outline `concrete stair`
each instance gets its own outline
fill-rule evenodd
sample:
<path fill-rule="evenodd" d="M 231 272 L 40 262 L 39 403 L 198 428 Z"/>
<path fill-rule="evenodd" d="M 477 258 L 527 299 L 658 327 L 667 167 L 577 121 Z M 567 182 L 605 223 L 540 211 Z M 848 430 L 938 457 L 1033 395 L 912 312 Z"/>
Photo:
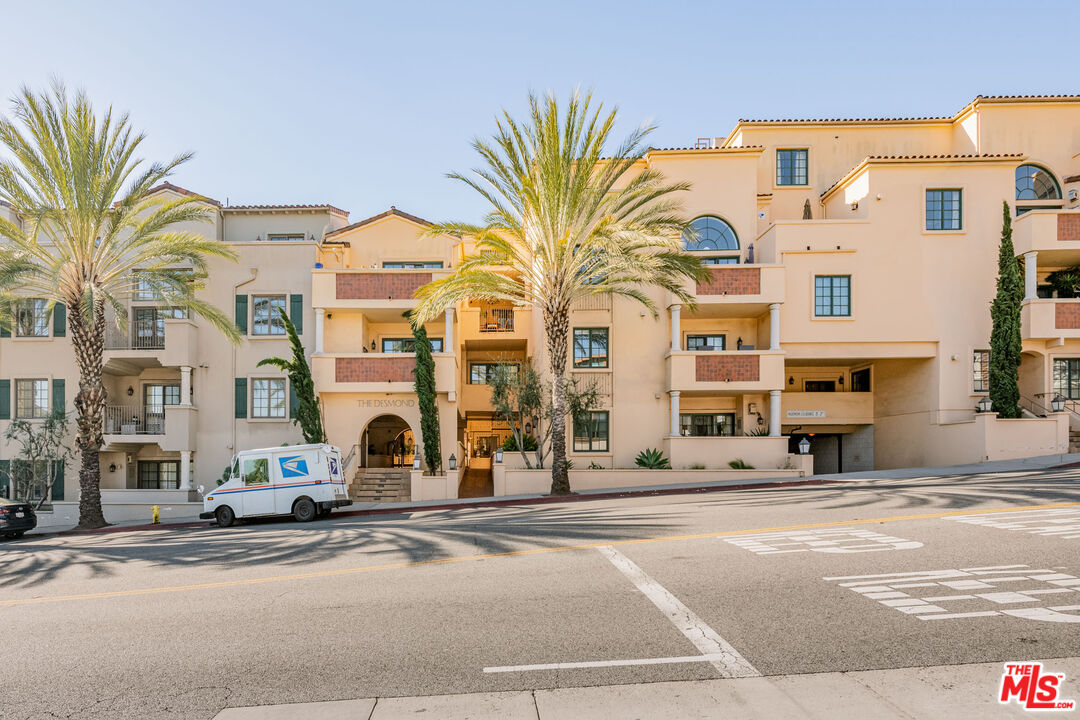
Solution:
<path fill-rule="evenodd" d="M 1070 430 L 1069 435 L 1069 453 L 1076 453 L 1080 452 L 1080 430 Z"/>
<path fill-rule="evenodd" d="M 355 502 L 398 502 L 411 500 L 411 491 L 410 470 L 401 468 L 359 468 L 348 487 L 349 497 Z"/>

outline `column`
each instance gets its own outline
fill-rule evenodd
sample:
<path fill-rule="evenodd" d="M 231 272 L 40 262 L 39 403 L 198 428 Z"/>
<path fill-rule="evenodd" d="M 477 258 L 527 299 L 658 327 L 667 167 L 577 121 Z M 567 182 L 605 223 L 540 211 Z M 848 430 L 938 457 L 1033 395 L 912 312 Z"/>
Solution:
<path fill-rule="evenodd" d="M 181 372 L 180 405 L 188 407 L 192 406 L 191 399 L 191 378 L 192 368 L 188 366 L 181 366 Z"/>
<path fill-rule="evenodd" d="M 1037 251 L 1024 252 L 1025 268 L 1025 290 L 1024 301 L 1037 299 Z"/>
<path fill-rule="evenodd" d="M 670 436 L 677 437 L 680 435 L 680 391 L 670 391 L 670 406 L 671 410 L 670 425 Z"/>
<path fill-rule="evenodd" d="M 769 436 L 778 438 L 781 434 L 781 390 L 770 390 Z"/>
<path fill-rule="evenodd" d="M 780 304 L 774 303 L 769 305 L 770 315 L 770 350 L 780 350 Z"/>
<path fill-rule="evenodd" d="M 681 350 L 681 305 L 675 304 L 670 307 L 671 319 L 671 352 L 676 352 Z"/>
<path fill-rule="evenodd" d="M 180 482 L 179 489 L 184 490 L 191 490 L 191 451 L 180 451 Z"/>
<path fill-rule="evenodd" d="M 324 352 L 324 334 L 325 312 L 325 308 L 315 308 L 315 353 L 320 353 Z"/>
<path fill-rule="evenodd" d="M 454 310 L 452 307 L 446 309 L 444 315 L 444 329 L 443 352 L 454 352 L 453 324 Z"/>

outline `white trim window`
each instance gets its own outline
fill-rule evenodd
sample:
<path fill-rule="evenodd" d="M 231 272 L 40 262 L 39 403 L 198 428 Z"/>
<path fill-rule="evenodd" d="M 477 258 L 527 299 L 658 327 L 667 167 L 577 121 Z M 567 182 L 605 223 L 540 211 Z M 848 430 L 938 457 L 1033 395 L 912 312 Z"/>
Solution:
<path fill-rule="evenodd" d="M 16 401 L 15 406 L 15 417 L 21 419 L 43 419 L 49 415 L 49 380 L 41 378 L 35 379 L 15 379 L 15 386 Z"/>
<path fill-rule="evenodd" d="M 283 378 L 255 378 L 251 380 L 252 386 L 252 417 L 258 419 L 285 419 L 287 415 L 287 381 Z"/>
<path fill-rule="evenodd" d="M 41 298 L 26 298 L 18 300 L 15 307 L 16 317 L 15 328 L 17 337 L 49 337 L 49 324 L 48 301 Z"/>
<path fill-rule="evenodd" d="M 287 311 L 287 297 L 283 295 L 252 295 L 252 335 L 261 336 L 282 336 L 286 335 L 285 326 L 279 311 Z"/>

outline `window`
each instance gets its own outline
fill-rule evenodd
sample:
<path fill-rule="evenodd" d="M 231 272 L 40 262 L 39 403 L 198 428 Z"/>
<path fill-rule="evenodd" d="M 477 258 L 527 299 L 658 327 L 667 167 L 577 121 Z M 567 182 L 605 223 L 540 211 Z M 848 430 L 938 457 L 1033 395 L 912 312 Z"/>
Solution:
<path fill-rule="evenodd" d="M 187 309 L 175 308 L 137 307 L 133 309 L 134 321 L 133 347 L 137 349 L 159 349 L 164 348 L 165 336 L 165 319 L 186 318 L 189 316 Z"/>
<path fill-rule="evenodd" d="M 179 489 L 179 461 L 138 461 L 137 467 L 138 479 L 138 489 Z"/>
<path fill-rule="evenodd" d="M 1053 384 L 1055 393 L 1067 399 L 1072 400 L 1080 399 L 1080 358 L 1063 358 L 1054 360 L 1053 373 Z"/>
<path fill-rule="evenodd" d="M 286 417 L 286 379 L 279 379 L 264 378 L 252 380 L 252 418 L 263 418 L 282 419 Z"/>
<path fill-rule="evenodd" d="M 148 280 L 146 272 L 134 271 L 135 285 L 132 298 L 135 301 L 152 301 L 158 299 L 153 286 L 149 280 Z M 167 278 L 168 275 L 174 275 L 189 278 L 194 271 L 190 268 L 175 268 L 161 271 L 160 275 Z M 164 283 L 160 281 L 156 285 L 168 287 L 166 279 Z"/>
<path fill-rule="evenodd" d="M 245 485 L 262 485 L 269 484 L 270 480 L 268 458 L 243 458 L 243 477 Z"/>
<path fill-rule="evenodd" d="M 721 334 L 715 334 L 713 335 L 688 335 L 686 339 L 686 349 L 689 351 L 721 351 L 725 349 L 725 335 Z"/>
<path fill-rule="evenodd" d="M 735 413 L 693 413 L 693 414 L 680 414 L 680 431 L 683 436 L 702 437 L 731 436 L 735 435 Z"/>
<path fill-rule="evenodd" d="M 793 185 L 808 185 L 808 149 L 777 149 L 776 154 L 776 185 L 780 186 Z"/>
<path fill-rule="evenodd" d="M 285 295 L 265 296 L 257 296 L 252 297 L 253 303 L 253 312 L 252 335 L 286 335 L 285 326 L 279 311 L 284 311 L 286 307 L 286 299 Z"/>
<path fill-rule="evenodd" d="M 609 445 L 609 413 L 605 411 L 594 411 L 579 420 L 575 418 L 574 425 L 574 435 L 573 446 L 575 452 L 607 452 Z"/>
<path fill-rule="evenodd" d="M 302 233 L 291 233 L 287 234 L 268 234 L 267 237 L 269 241 L 301 241 L 305 240 L 305 235 Z"/>
<path fill-rule="evenodd" d="M 731 256 L 729 257 L 702 257 L 700 260 L 703 265 L 714 265 L 739 264 L 739 257 L 735 256 Z"/>
<path fill-rule="evenodd" d="M 871 392 L 871 373 L 870 368 L 862 368 L 851 373 L 851 392 Z"/>
<path fill-rule="evenodd" d="M 690 231 L 683 236 L 683 246 L 686 251 L 739 251 L 739 243 L 736 233 L 729 223 L 720 218 L 713 216 L 702 216 L 693 220 L 690 224 Z M 738 259 L 736 255 L 731 261 L 737 263 Z M 721 258 L 709 258 L 709 260 L 721 260 Z"/>
<path fill-rule="evenodd" d="M 926 230 L 934 231 L 951 230 L 960 230 L 962 226 L 962 213 L 961 189 L 936 189 L 926 191 Z"/>
<path fill-rule="evenodd" d="M 513 372 L 520 372 L 520 365 L 517 363 L 493 363 L 471 363 L 470 367 L 469 384 L 490 384 L 497 370 L 500 366 L 512 369 Z"/>
<path fill-rule="evenodd" d="M 573 328 L 574 361 L 573 366 L 577 368 L 608 368 L 608 328 Z"/>
<path fill-rule="evenodd" d="M 49 381 L 45 379 L 17 379 L 15 383 L 16 387 L 16 417 L 22 419 L 28 419 L 45 418 L 49 412 Z"/>
<path fill-rule="evenodd" d="M 984 393 L 989 391 L 989 360 L 990 354 L 989 350 L 975 350 L 973 353 L 973 391 L 976 393 Z"/>
<path fill-rule="evenodd" d="M 49 333 L 48 301 L 39 298 L 20 299 L 16 304 L 16 337 L 47 337 Z"/>
<path fill-rule="evenodd" d="M 804 392 L 836 392 L 836 381 L 832 380 L 804 380 Z"/>
<path fill-rule="evenodd" d="M 393 261 L 391 262 L 384 262 L 381 266 L 385 269 L 440 269 L 444 267 L 443 261 Z"/>
<path fill-rule="evenodd" d="M 174 406 L 180 404 L 180 384 L 165 385 L 161 384 L 152 384 L 143 386 L 143 396 L 146 427 L 146 432 L 153 434 L 164 434 L 165 406 Z"/>
<path fill-rule="evenodd" d="M 1054 176 L 1046 169 L 1036 165 L 1025 164 L 1018 167 L 1015 172 L 1016 190 L 1016 200 L 1020 201 L 1027 200 L 1058 200 L 1062 198 L 1060 188 Z"/>
<path fill-rule="evenodd" d="M 819 317 L 846 316 L 851 316 L 850 295 L 850 276 L 815 276 L 815 315 Z"/>
<path fill-rule="evenodd" d="M 412 336 L 407 338 L 382 338 L 382 353 L 411 353 L 415 352 L 415 340 Z M 432 352 L 443 352 L 443 342 L 442 338 L 428 338 L 432 348 Z"/>

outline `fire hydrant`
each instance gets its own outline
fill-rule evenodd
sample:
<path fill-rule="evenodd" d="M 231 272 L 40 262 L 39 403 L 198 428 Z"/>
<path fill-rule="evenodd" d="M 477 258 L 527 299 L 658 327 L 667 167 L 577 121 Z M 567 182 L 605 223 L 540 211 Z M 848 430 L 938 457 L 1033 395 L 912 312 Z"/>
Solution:
<path fill-rule="evenodd" d="M 159 508 L 158 504 L 151 507 L 152 513 L 152 524 L 159 524 Z"/>

